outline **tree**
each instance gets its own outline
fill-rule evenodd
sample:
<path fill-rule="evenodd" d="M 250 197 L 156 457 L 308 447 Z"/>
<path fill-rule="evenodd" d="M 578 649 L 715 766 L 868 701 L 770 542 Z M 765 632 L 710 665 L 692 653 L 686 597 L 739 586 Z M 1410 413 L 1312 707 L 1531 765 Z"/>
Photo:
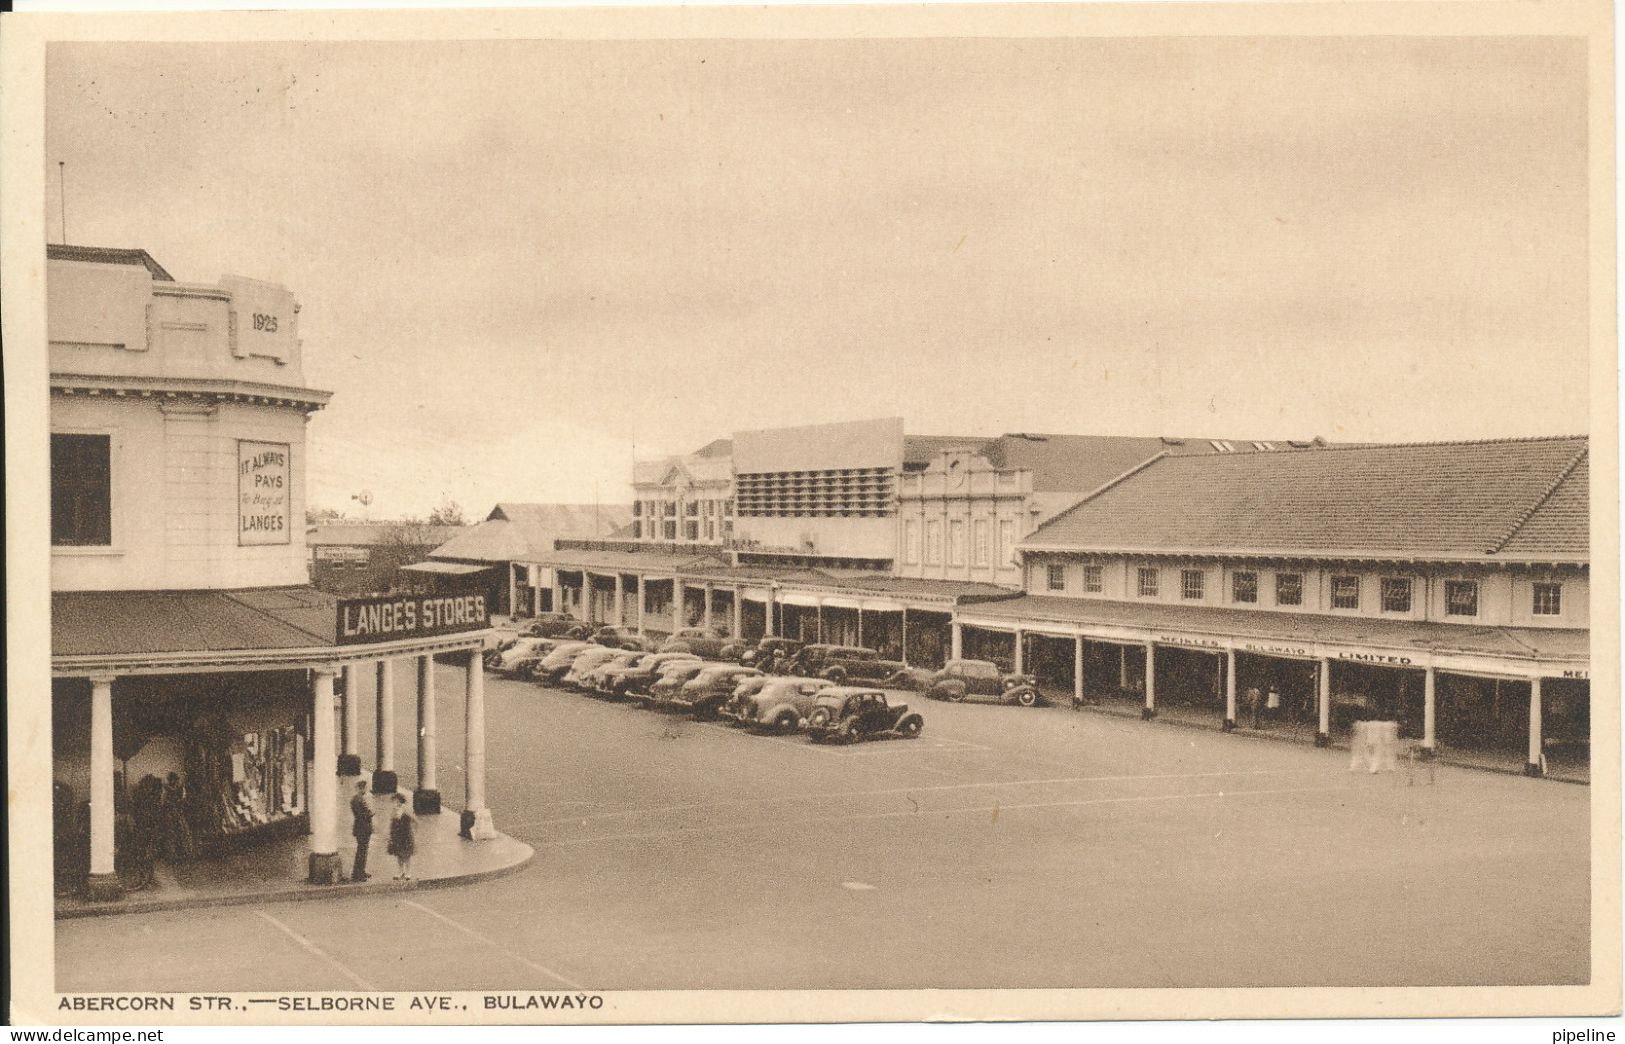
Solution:
<path fill-rule="evenodd" d="M 467 524 L 463 509 L 458 503 L 448 497 L 442 504 L 431 512 L 427 521 L 429 525 L 442 526 L 461 526 Z"/>
<path fill-rule="evenodd" d="M 337 522 L 346 520 L 346 516 L 343 511 L 325 507 L 307 506 L 306 515 L 306 525 L 314 525 L 326 522 Z"/>

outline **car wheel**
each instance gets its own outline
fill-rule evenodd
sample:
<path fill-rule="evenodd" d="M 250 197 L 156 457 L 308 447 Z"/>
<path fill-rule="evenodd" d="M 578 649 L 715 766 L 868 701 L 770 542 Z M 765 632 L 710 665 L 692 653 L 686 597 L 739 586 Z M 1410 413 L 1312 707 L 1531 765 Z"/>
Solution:
<path fill-rule="evenodd" d="M 778 733 L 787 735 L 796 732 L 799 727 L 799 717 L 793 712 L 788 711 L 781 714 L 775 721 L 775 729 Z"/>
<path fill-rule="evenodd" d="M 900 722 L 897 728 L 898 733 L 905 738 L 918 738 L 923 728 L 923 719 L 914 715 L 909 715 Z"/>
<path fill-rule="evenodd" d="M 840 668 L 831 668 L 823 672 L 822 676 L 836 685 L 843 685 L 846 680 L 846 672 Z"/>
<path fill-rule="evenodd" d="M 821 728 L 827 725 L 830 719 L 830 711 L 826 708 L 816 708 L 812 712 L 808 719 L 810 727 Z"/>
<path fill-rule="evenodd" d="M 1038 701 L 1038 695 L 1036 691 L 1031 689 L 1022 689 L 1017 694 L 1017 702 L 1024 707 L 1032 707 L 1036 705 Z"/>
<path fill-rule="evenodd" d="M 952 702 L 963 702 L 966 697 L 966 692 L 964 689 L 954 688 L 946 691 L 945 698 Z"/>
<path fill-rule="evenodd" d="M 850 719 L 842 723 L 838 732 L 838 736 L 841 742 L 845 744 L 852 744 L 857 742 L 860 738 L 856 722 Z"/>

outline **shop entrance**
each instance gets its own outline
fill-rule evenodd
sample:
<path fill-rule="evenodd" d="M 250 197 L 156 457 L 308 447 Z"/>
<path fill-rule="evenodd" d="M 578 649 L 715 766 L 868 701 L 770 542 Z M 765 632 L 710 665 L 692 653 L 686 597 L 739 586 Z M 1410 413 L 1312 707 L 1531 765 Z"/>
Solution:
<path fill-rule="evenodd" d="M 1074 678 L 1075 640 L 1071 638 L 1024 632 L 1023 672 L 1034 677 L 1041 692 L 1050 698 L 1063 702 L 1069 700 L 1073 691 Z"/>
<path fill-rule="evenodd" d="M 1524 680 L 1469 676 L 1439 670 L 1436 675 L 1436 724 L 1440 749 L 1522 765 L 1528 760 L 1530 682 Z M 1543 697 L 1543 709 L 1549 704 Z"/>
<path fill-rule="evenodd" d="M 1312 738 L 1318 728 L 1319 662 L 1236 652 L 1237 722 L 1239 726 L 1264 731 L 1288 732 L 1306 739 Z M 1255 690 L 1257 707 L 1256 724 L 1254 714 Z"/>
<path fill-rule="evenodd" d="M 1084 691 L 1087 699 L 1126 705 L 1143 705 L 1145 656 L 1143 645 L 1108 642 L 1086 638 L 1084 646 Z"/>
<path fill-rule="evenodd" d="M 951 645 L 951 617 L 949 613 L 918 610 L 908 610 L 903 626 L 906 630 L 905 659 L 910 665 L 935 670 L 941 669 L 945 665 Z"/>
<path fill-rule="evenodd" d="M 1425 674 L 1422 670 L 1331 660 L 1330 665 L 1330 727 L 1333 738 L 1347 738 L 1358 721 L 1398 721 L 1400 737 L 1420 740 L 1424 734 Z"/>
<path fill-rule="evenodd" d="M 1159 712 L 1188 719 L 1193 718 L 1222 722 L 1225 712 L 1225 655 L 1171 645 L 1157 645 L 1155 657 L 1156 679 L 1156 704 Z"/>
<path fill-rule="evenodd" d="M 963 625 L 961 635 L 961 658 L 990 661 L 998 665 L 1001 671 L 1013 670 L 1015 647 L 1015 633 L 1011 631 L 999 631 Z"/>
<path fill-rule="evenodd" d="M 1542 681 L 1542 743 L 1546 775 L 1559 778 L 1589 780 L 1589 723 L 1590 689 L 1588 680 L 1549 678 Z"/>
<path fill-rule="evenodd" d="M 742 638 L 747 641 L 756 642 L 766 635 L 766 603 L 745 598 L 741 603 L 741 612 Z"/>

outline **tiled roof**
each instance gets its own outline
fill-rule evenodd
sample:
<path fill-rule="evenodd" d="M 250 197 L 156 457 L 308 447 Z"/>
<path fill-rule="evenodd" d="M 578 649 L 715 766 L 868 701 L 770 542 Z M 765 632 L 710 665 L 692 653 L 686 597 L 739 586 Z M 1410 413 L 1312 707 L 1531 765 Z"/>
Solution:
<path fill-rule="evenodd" d="M 731 456 L 733 447 L 733 440 L 728 437 L 716 439 L 695 451 L 691 456 L 706 458 L 725 458 Z"/>
<path fill-rule="evenodd" d="M 81 246 L 58 244 L 47 244 L 47 260 L 59 260 L 111 264 L 119 264 L 145 267 L 154 279 L 167 282 L 174 281 L 172 276 L 157 263 L 145 250 Z"/>
<path fill-rule="evenodd" d="M 1054 517 L 1021 543 L 1023 548 L 1163 554 L 1582 562 L 1588 560 L 1585 436 L 1468 442 L 1328 447 L 1304 450 L 1165 456 Z"/>
<path fill-rule="evenodd" d="M 499 503 L 484 521 L 466 529 L 434 550 L 429 556 L 436 559 L 492 562 L 523 561 L 551 552 L 556 539 L 606 537 L 631 523 L 630 505 L 591 505 L 516 503 Z"/>
<path fill-rule="evenodd" d="M 336 598 L 309 588 L 274 588 L 270 589 L 226 590 L 56 592 L 52 594 L 52 655 L 56 657 L 309 648 L 336 644 Z"/>
<path fill-rule="evenodd" d="M 1068 491 L 1082 494 L 1091 492 L 1137 465 L 1170 448 L 1162 438 L 1037 434 L 1006 434 L 987 443 L 980 452 L 994 467 L 1004 469 L 1027 469 L 1032 472 L 1034 492 Z"/>
<path fill-rule="evenodd" d="M 1133 628 L 1143 631 L 1231 638 L 1252 638 L 1277 644 L 1298 642 L 1499 656 L 1511 658 L 1584 662 L 1589 658 L 1589 631 L 1570 629 L 1479 627 L 1456 624 L 1257 610 L 1246 610 L 1030 595 L 978 604 L 963 611 L 973 618 L 1038 628 L 1045 622 L 1086 628 L 1090 625 Z"/>

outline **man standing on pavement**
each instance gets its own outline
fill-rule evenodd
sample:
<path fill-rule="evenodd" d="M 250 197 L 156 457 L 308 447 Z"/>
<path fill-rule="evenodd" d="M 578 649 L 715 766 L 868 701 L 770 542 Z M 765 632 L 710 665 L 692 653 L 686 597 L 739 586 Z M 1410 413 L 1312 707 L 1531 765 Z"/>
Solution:
<path fill-rule="evenodd" d="M 357 783 L 355 793 L 350 803 L 353 819 L 353 833 L 356 843 L 356 851 L 350 880 L 358 883 L 367 881 L 369 877 L 366 871 L 368 851 L 373 830 L 373 810 L 369 796 L 367 783 L 363 780 Z"/>

